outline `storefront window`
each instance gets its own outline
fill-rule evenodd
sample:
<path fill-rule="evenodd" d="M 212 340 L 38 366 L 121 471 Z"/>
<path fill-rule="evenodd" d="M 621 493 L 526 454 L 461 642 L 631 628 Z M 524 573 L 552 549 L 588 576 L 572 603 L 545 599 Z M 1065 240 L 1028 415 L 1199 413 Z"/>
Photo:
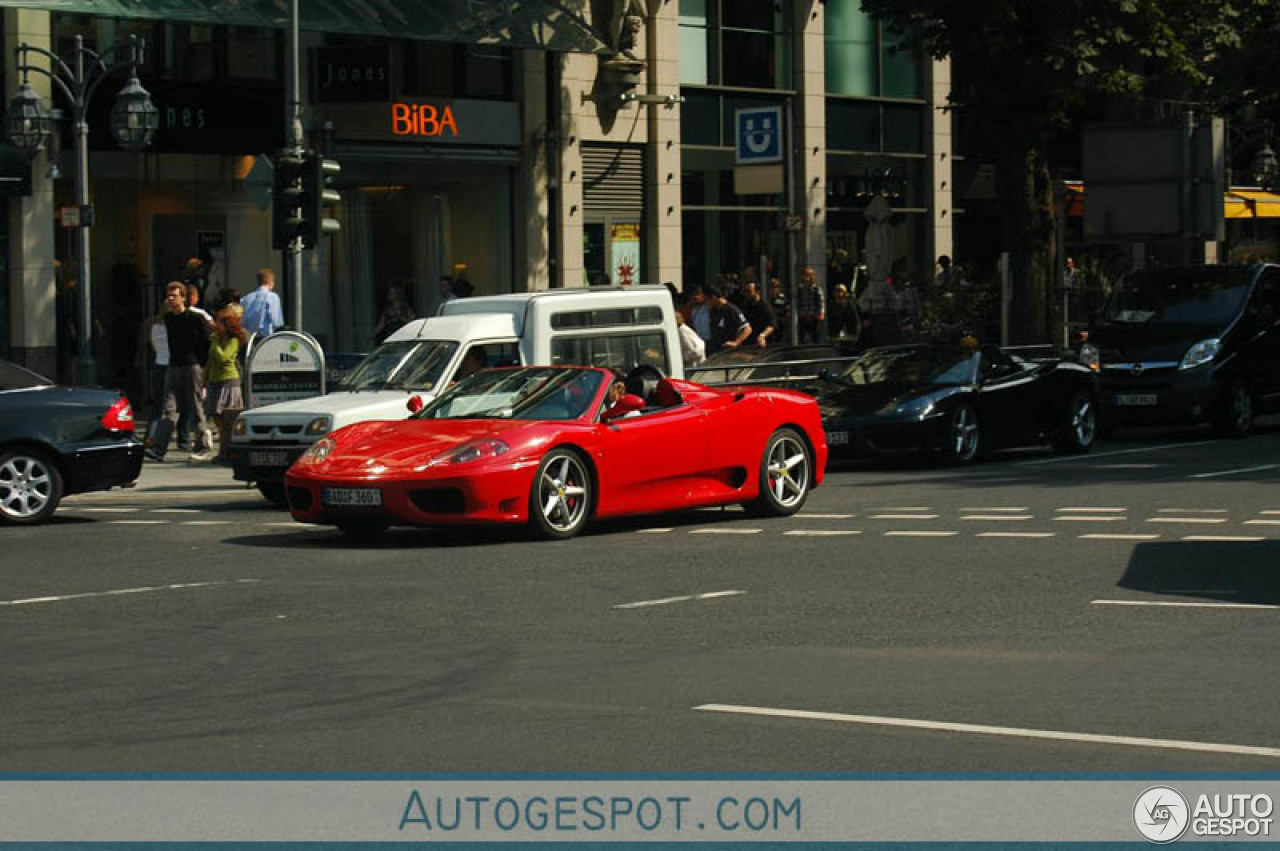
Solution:
<path fill-rule="evenodd" d="M 920 99 L 924 97 L 922 56 L 918 48 L 907 45 L 905 38 L 861 10 L 858 0 L 830 0 L 826 4 L 825 35 L 825 80 L 827 93 L 837 95 Z"/>
<path fill-rule="evenodd" d="M 681 0 L 679 8 L 679 50 L 681 83 L 691 85 L 718 85 L 753 88 L 786 89 L 792 85 L 791 60 L 791 3 L 787 0 Z"/>
<path fill-rule="evenodd" d="M 887 152 L 919 154 L 924 152 L 924 105 L 827 98 L 826 119 L 828 147 L 836 151 Z"/>
<path fill-rule="evenodd" d="M 708 59 L 710 48 L 707 9 L 707 0 L 680 0 L 678 24 L 680 79 L 683 84 L 704 85 L 708 83 Z"/>

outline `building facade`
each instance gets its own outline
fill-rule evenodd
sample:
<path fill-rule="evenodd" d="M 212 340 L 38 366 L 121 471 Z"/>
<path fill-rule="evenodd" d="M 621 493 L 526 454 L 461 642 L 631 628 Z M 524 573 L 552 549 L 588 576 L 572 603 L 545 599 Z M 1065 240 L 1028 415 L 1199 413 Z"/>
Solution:
<path fill-rule="evenodd" d="M 572 24 L 595 35 L 533 48 L 504 32 L 440 39 L 304 29 L 302 36 L 304 128 L 309 146 L 340 162 L 341 232 L 305 254 L 301 316 L 285 320 L 317 336 L 329 351 L 367 351 L 390 287 L 401 285 L 418 316 L 437 309 L 444 277 L 463 278 L 477 294 L 602 283 L 667 282 L 686 287 L 750 268 L 792 283 L 808 265 L 823 279 L 850 276 L 866 244 L 866 207 L 877 194 L 889 200 L 892 253 L 918 279 L 931 279 L 935 256 L 952 253 L 951 142 L 947 66 L 898 47 L 898 37 L 860 11 L 858 0 L 591 0 Z M 91 230 L 93 341 L 100 382 L 136 389 L 141 323 L 158 308 L 165 282 L 180 278 L 192 257 L 203 261 L 202 283 L 211 294 L 228 287 L 247 293 L 260 267 L 281 271 L 281 256 L 273 248 L 263 159 L 284 143 L 287 42 L 279 27 L 98 16 L 6 7 L 3 19 L 5 93 L 21 82 L 12 54 L 18 42 L 65 52 L 78 34 L 90 45 L 107 45 L 133 34 L 147 39 L 147 58 L 137 72 L 160 111 L 162 125 L 149 149 L 137 155 L 116 150 L 106 129 L 117 83 L 107 81 L 90 111 L 90 185 L 96 220 Z M 62 228 L 58 211 L 73 203 L 68 128 L 62 127 L 62 152 L 45 150 L 3 188 L 10 193 L 0 228 L 0 355 L 67 378 L 67 348 L 76 339 L 73 228 Z M 790 141 L 790 185 L 740 195 L 735 184 L 735 111 L 757 107 L 783 107 Z M 56 107 L 48 80 L 31 74 L 30 83 Z M 566 28 L 559 4 L 547 4 L 547 20 Z"/>

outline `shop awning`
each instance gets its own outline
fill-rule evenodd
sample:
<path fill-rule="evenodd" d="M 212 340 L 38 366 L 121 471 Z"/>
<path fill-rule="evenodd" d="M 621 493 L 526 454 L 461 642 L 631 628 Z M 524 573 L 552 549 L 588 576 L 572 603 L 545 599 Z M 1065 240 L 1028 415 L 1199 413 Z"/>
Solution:
<path fill-rule="evenodd" d="M 608 47 L 577 12 L 562 0 L 300 0 L 299 27 L 305 31 L 455 42 L 585 53 L 609 53 Z M 150 19 L 201 24 L 284 28 L 288 26 L 289 0 L 0 0 L 0 7 L 17 7 L 126 19 Z"/>
<path fill-rule="evenodd" d="M 1226 219 L 1273 219 L 1280 218 L 1280 193 L 1254 188 L 1234 187 L 1224 195 L 1224 214 Z M 1074 218 L 1079 218 L 1084 216 L 1085 188 L 1082 183 L 1072 181 L 1065 184 L 1066 193 L 1065 198 L 1067 216 Z"/>

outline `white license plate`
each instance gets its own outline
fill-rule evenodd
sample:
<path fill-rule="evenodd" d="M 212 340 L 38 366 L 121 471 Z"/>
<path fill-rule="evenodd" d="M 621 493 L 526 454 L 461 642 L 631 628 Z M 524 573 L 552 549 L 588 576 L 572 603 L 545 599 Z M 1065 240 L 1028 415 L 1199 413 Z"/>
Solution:
<path fill-rule="evenodd" d="M 248 458 L 250 466 L 259 467 L 286 467 L 290 464 L 288 452 L 280 450 L 272 451 L 248 451 Z"/>
<path fill-rule="evenodd" d="M 344 507 L 379 507 L 383 504 L 381 491 L 376 488 L 325 488 L 322 493 L 325 506 Z"/>
<path fill-rule="evenodd" d="M 836 432 L 827 432 L 826 437 L 829 446 L 834 446 L 847 445 L 849 442 L 849 433 L 845 431 L 838 431 Z"/>
<path fill-rule="evenodd" d="M 1154 406 L 1158 404 L 1158 398 L 1156 394 L 1119 394 L 1114 397 L 1114 404 L 1117 406 Z"/>

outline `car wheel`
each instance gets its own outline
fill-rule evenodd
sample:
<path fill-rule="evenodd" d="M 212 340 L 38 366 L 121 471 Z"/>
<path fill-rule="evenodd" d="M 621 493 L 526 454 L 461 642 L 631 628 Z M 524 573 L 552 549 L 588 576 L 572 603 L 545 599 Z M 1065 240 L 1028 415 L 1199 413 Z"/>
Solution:
<path fill-rule="evenodd" d="M 944 451 L 948 460 L 955 464 L 969 464 L 977 459 L 981 449 L 981 431 L 978 416 L 972 406 L 966 403 L 960 403 L 953 411 L 949 420 Z"/>
<path fill-rule="evenodd" d="M 1247 436 L 1252 430 L 1254 415 L 1253 398 L 1249 386 L 1242 380 L 1237 379 L 1229 385 L 1220 402 L 1214 424 L 1218 433 L 1225 437 L 1241 438 Z"/>
<path fill-rule="evenodd" d="M 532 486 L 530 500 L 530 526 L 538 536 L 550 539 L 565 539 L 576 535 L 586 525 L 592 500 L 592 481 L 585 462 L 577 452 L 567 449 L 554 449 L 546 455 L 539 466 Z"/>
<path fill-rule="evenodd" d="M 261 483 L 257 483 L 257 488 L 263 497 L 277 506 L 282 507 L 287 507 L 287 502 L 285 488 L 283 483 Z"/>
<path fill-rule="evenodd" d="M 812 481 L 812 461 L 808 446 L 800 435 L 792 429 L 784 428 L 775 432 L 767 443 L 762 457 L 759 476 L 760 493 L 756 501 L 749 506 L 752 513 L 765 516 L 790 516 L 801 508 L 806 500 Z"/>
<path fill-rule="evenodd" d="M 1062 453 L 1082 453 L 1088 451 L 1098 436 L 1097 410 L 1093 399 L 1088 393 L 1078 392 L 1073 395 L 1068 407 L 1064 422 L 1053 440 L 1054 449 Z"/>
<path fill-rule="evenodd" d="M 349 537 L 359 541 L 369 541 L 386 531 L 390 524 L 383 520 L 375 518 L 355 518 L 336 523 L 339 530 Z"/>
<path fill-rule="evenodd" d="M 63 495 L 64 487 L 60 471 L 45 453 L 31 449 L 21 449 L 0 454 L 0 520 L 8 524 L 27 525 L 44 522 L 54 513 Z"/>

